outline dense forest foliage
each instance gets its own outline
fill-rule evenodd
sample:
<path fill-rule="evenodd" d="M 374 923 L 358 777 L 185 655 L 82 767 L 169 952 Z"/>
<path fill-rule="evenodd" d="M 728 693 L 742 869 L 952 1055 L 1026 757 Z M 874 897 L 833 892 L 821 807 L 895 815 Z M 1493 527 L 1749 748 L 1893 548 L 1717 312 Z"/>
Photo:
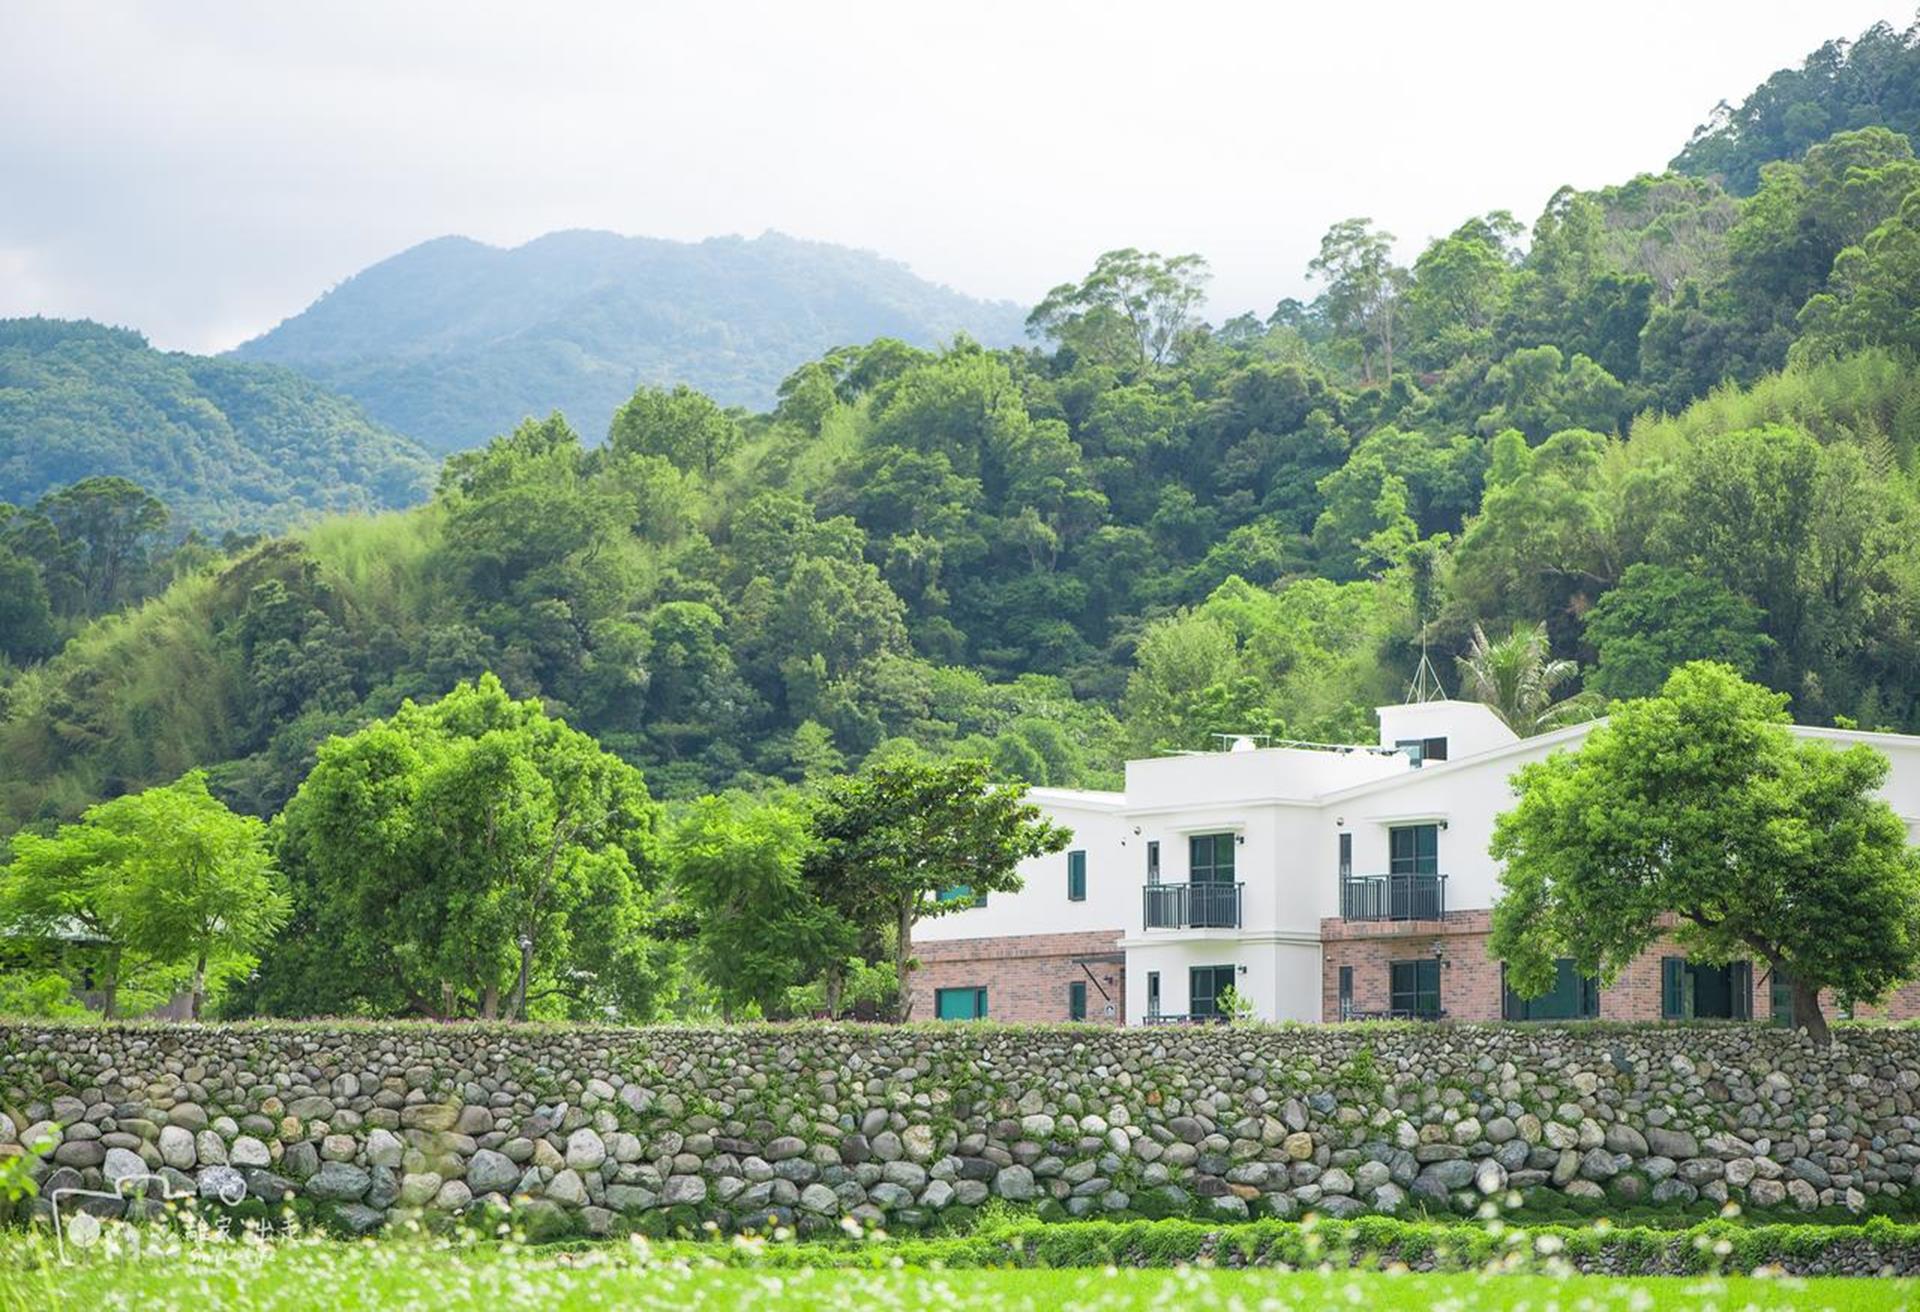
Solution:
<path fill-rule="evenodd" d="M 997 777 L 1053 786 L 1112 786 L 1123 759 L 1252 731 L 1345 742 L 1371 738 L 1373 706 L 1399 699 L 1424 647 L 1452 691 L 1490 699 L 1501 661 L 1550 667 L 1556 695 L 1508 716 L 1529 731 L 1657 689 L 1677 663 L 1711 657 L 1785 694 L 1799 720 L 1920 731 L 1920 165 L 1906 136 L 1852 114 L 1845 129 L 1764 165 L 1752 195 L 1677 172 L 1553 196 L 1530 227 L 1501 212 L 1471 218 L 1400 265 L 1392 238 L 1361 217 L 1334 225 L 1308 266 L 1319 295 L 1213 326 L 1201 321 L 1205 260 L 1118 249 L 1033 308 L 1027 346 L 992 348 L 962 335 L 933 350 L 888 337 L 826 351 L 785 376 L 770 410 L 749 416 L 690 388 L 639 387 L 598 432 L 553 414 L 446 459 L 429 504 L 393 514 L 327 519 L 272 540 L 160 550 L 161 505 L 132 484 L 98 479 L 0 513 L 0 607 L 35 622 L 0 674 L 0 830 L 48 831 L 95 802 L 203 770 L 211 792 L 240 811 L 271 817 L 288 868 L 350 876 L 367 861 L 285 846 L 327 771 L 457 687 L 548 742 L 532 705 L 643 773 L 646 803 L 668 802 L 677 868 L 763 872 L 755 895 L 660 882 L 652 830 L 633 830 L 623 906 L 658 927 L 692 904 L 720 931 L 749 902 L 819 931 L 826 974 L 808 983 L 769 967 L 751 988 L 716 970 L 706 983 L 742 1006 L 798 1006 L 787 989 L 866 989 L 900 944 L 868 933 L 848 966 L 806 883 L 815 799 L 847 795 L 846 773 L 982 759 Z M 615 964 L 652 1009 L 679 987 L 669 966 L 650 956 Z M 319 987 L 269 959 L 251 1006 Z M 767 925 L 756 919 L 710 950 L 736 962 Z M 433 761 L 424 740 L 367 759 Z"/>
<path fill-rule="evenodd" d="M 840 344 L 890 336 L 927 347 L 961 333 L 997 346 L 1019 339 L 1022 311 L 1010 304 L 978 301 L 916 277 L 905 266 L 862 251 L 770 233 L 687 243 L 569 230 L 504 250 L 455 236 L 427 242 L 370 267 L 234 354 L 239 358 L 283 363 L 360 402 L 373 417 L 441 452 L 471 447 L 531 416 L 559 409 L 595 441 L 638 383 L 690 384 L 729 406 L 765 407 L 792 368 Z"/>
<path fill-rule="evenodd" d="M 1738 195 L 1750 195 L 1758 186 L 1763 166 L 1770 161 L 1795 158 L 1836 131 L 1883 125 L 1910 137 L 1920 134 L 1920 22 L 1901 32 L 1882 22 L 1852 41 L 1833 40 L 1811 53 L 1800 67 L 1778 70 L 1736 108 L 1723 101 L 1671 165 L 1675 170 L 1697 176 L 1715 176 Z"/>
<path fill-rule="evenodd" d="M 319 513 L 397 508 L 419 502 L 432 484 L 432 462 L 417 445 L 370 421 L 356 406 L 287 368 L 156 351 L 136 332 L 89 323 L 36 319 L 0 320 L 0 502 L 29 503 L 87 477 L 118 476 L 134 481 L 166 503 L 176 523 L 212 533 L 282 529 Z"/>

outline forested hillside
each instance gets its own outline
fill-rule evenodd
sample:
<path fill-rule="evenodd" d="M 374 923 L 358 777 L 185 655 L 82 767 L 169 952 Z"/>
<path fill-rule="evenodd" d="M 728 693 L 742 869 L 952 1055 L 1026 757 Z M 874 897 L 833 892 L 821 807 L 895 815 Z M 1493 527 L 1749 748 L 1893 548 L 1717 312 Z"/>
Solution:
<path fill-rule="evenodd" d="M 418 446 L 369 420 L 355 405 L 286 368 L 156 351 L 138 333 L 85 322 L 19 319 L 0 321 L 0 502 L 29 503 L 87 477 L 127 477 L 167 502 L 176 524 L 213 533 L 281 529 L 318 513 L 395 508 L 421 501 L 432 484 L 432 462 Z"/>
<path fill-rule="evenodd" d="M 1116 250 L 1032 311 L 1032 347 L 922 349 L 890 338 L 832 351 L 787 375 L 771 411 L 743 417 L 688 389 L 640 388 L 614 417 L 604 444 L 557 417 L 525 424 L 447 462 L 431 505 L 393 516 L 332 521 L 192 569 L 161 596 L 83 630 L 61 653 L 14 678 L 0 735 L 0 789 L 11 825 L 72 813 L 91 799 L 207 765 L 221 794 L 261 814 L 279 807 L 325 738 L 489 670 L 644 768 L 656 794 L 805 780 L 888 753 L 986 754 L 1004 774 L 1052 785 L 1109 781 L 1122 758 L 1252 729 L 1325 739 L 1366 736 L 1373 704 L 1399 696 L 1424 641 L 1452 687 L 1455 656 L 1544 644 L 1590 701 L 1647 690 L 1676 660 L 1717 655 L 1792 694 L 1799 718 L 1920 729 L 1920 541 L 1914 532 L 1920 390 L 1914 375 L 1920 168 L 1905 136 L 1870 127 L 1841 133 L 1770 169 L 1750 199 L 1675 173 L 1554 196 L 1530 226 L 1500 212 L 1468 219 L 1402 268 L 1387 237 L 1362 218 L 1335 225 L 1310 267 L 1318 298 L 1212 327 L 1197 319 L 1204 260 Z"/>
<path fill-rule="evenodd" d="M 816 340 L 751 414 L 688 387 L 621 382 L 605 426 L 518 417 L 530 391 L 503 402 L 485 444 L 448 456 L 424 505 L 306 523 L 281 537 L 180 540 L 169 525 L 193 518 L 214 477 L 144 486 L 82 460 L 0 509 L 0 834 L 59 898 L 95 843 L 179 831 L 178 816 L 244 834 L 261 859 L 282 863 L 291 897 L 204 977 L 205 952 L 155 958 L 142 998 L 164 996 L 191 956 L 195 993 L 227 994 L 234 1008 L 455 1015 L 650 1016 L 730 1007 L 796 1013 L 886 996 L 907 964 L 911 916 L 963 873 L 881 895 L 845 880 L 845 852 L 931 850 L 913 826 L 933 798 L 1015 799 L 980 779 L 1110 786 L 1130 755 L 1203 747 L 1241 732 L 1320 740 L 1370 739 L 1374 706 L 1402 697 L 1424 649 L 1448 692 L 1484 700 L 1523 735 L 1655 690 L 1679 662 L 1710 657 L 1791 696 L 1801 722 L 1920 731 L 1920 167 L 1909 139 L 1879 121 L 1850 126 L 1767 160 L 1749 196 L 1711 176 L 1645 175 L 1590 192 L 1562 189 L 1529 224 L 1501 211 L 1469 217 L 1400 264 L 1395 241 L 1363 217 L 1334 224 L 1309 262 L 1313 300 L 1209 325 L 1200 256 L 1118 249 L 1047 293 L 1021 345 Z M 465 394 L 405 343 L 429 337 L 509 378 L 484 313 L 437 321 L 422 294 L 383 275 L 281 330 L 322 354 L 363 291 L 395 322 L 367 328 L 425 414 Z M 94 397 L 88 364 L 124 360 L 127 390 L 146 399 L 143 369 L 171 379 L 291 377 L 239 363 L 156 355 L 133 334 L 33 322 L 11 328 L 14 356 Z M 208 406 L 186 397 L 73 431 L 97 435 L 206 429 Z M 999 873 L 1057 841 L 1000 817 Z M 486 270 L 521 253 L 453 245 L 415 254 Z M 0 404 L 47 407 L 62 389 L 0 389 Z M 577 285 L 551 282 L 558 321 L 578 315 Z M 282 478 L 314 447 L 272 448 Z M 604 835 L 558 856 L 589 815 Z M 775 258 L 779 242 L 719 244 Z"/>
<path fill-rule="evenodd" d="M 1797 158 L 1834 132 L 1881 125 L 1911 137 L 1920 132 L 1920 22 L 1900 32 L 1881 22 L 1851 41 L 1835 39 L 1810 54 L 1800 67 L 1779 70 L 1736 107 L 1723 101 L 1670 166 L 1678 171 L 1699 176 L 1716 176 L 1739 195 L 1750 195 L 1757 187 L 1766 162 Z"/>
<path fill-rule="evenodd" d="M 599 441 L 613 412 L 639 384 L 695 386 L 728 406 L 765 407 L 782 379 L 801 363 L 839 345 L 890 336 L 928 347 L 962 332 L 992 346 L 1017 340 L 1023 312 L 1010 304 L 980 302 L 917 278 L 904 266 L 862 251 L 768 233 L 754 239 L 716 238 L 694 244 L 571 230 L 503 250 L 456 236 L 430 241 L 370 267 L 266 334 L 238 348 L 237 358 L 284 363 L 361 402 L 372 416 L 442 452 L 475 446 L 529 416 L 561 411 L 591 441 Z"/>

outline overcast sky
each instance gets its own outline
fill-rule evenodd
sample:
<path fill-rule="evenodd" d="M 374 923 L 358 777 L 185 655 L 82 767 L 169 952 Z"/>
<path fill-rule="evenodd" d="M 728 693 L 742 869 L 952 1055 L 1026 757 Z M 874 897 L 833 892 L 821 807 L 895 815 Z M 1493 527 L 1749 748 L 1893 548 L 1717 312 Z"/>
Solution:
<path fill-rule="evenodd" d="M 1030 302 L 1116 245 L 1205 254 L 1214 267 L 1213 314 L 1259 309 L 1306 289 L 1303 270 L 1329 222 L 1366 214 L 1398 234 L 1405 256 L 1471 214 L 1504 207 L 1530 221 L 1557 185 L 1600 186 L 1664 164 L 1722 97 L 1737 101 L 1771 71 L 1884 18 L 1903 26 L 1913 10 L 1897 0 L 1615 0 L 1614 4 L 1166 3 L 604 3 L 110 3 L 85 0 L 0 0 L 0 315 L 86 316 L 140 328 L 165 348 L 221 350 L 271 326 L 358 269 L 421 240 L 453 232 L 504 245 L 570 226 L 683 239 L 770 229 L 873 249 L 963 292 Z"/>

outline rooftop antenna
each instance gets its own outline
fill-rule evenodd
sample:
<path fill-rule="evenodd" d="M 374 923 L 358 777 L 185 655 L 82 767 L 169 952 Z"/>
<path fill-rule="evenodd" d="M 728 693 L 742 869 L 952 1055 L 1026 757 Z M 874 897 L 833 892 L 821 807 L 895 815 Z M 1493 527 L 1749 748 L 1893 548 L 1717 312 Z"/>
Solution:
<path fill-rule="evenodd" d="M 1423 634 L 1419 662 L 1412 680 L 1408 686 L 1404 699 L 1405 704 L 1424 703 L 1446 699 L 1446 693 L 1429 656 L 1426 641 Z"/>

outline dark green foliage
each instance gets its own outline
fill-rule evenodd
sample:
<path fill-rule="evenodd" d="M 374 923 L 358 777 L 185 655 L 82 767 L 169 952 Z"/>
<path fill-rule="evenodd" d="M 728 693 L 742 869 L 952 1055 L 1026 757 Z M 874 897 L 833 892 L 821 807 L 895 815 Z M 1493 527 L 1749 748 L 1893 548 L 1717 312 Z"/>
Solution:
<path fill-rule="evenodd" d="M 425 707 L 405 702 L 392 717 L 326 743 L 313 770 L 274 823 L 275 845 L 295 893 L 295 919 L 286 941 L 265 964 L 246 1004 L 272 1014 L 416 1014 L 511 1019 L 652 1014 L 663 971 L 659 939 L 651 933 L 656 910 L 655 809 L 639 773 L 528 701 L 516 702 L 489 675 Z"/>
<path fill-rule="evenodd" d="M 1597 663 L 1587 680 L 1589 687 L 1607 698 L 1641 697 L 1655 694 L 1675 667 L 1695 658 L 1720 661 L 1751 678 L 1773 642 L 1759 631 L 1763 613 L 1750 602 L 1714 582 L 1675 568 L 1642 563 L 1629 567 L 1617 588 L 1606 594 L 1585 619 L 1586 640 L 1597 652 Z"/>
<path fill-rule="evenodd" d="M 1022 311 L 1009 304 L 979 302 L 930 283 L 873 254 L 769 233 L 750 240 L 730 236 L 693 244 L 569 230 L 506 251 L 454 236 L 427 242 L 366 269 L 268 333 L 238 348 L 237 358 L 286 364 L 361 403 L 373 417 L 441 452 L 470 447 L 532 415 L 561 410 L 595 442 L 638 383 L 695 387 L 725 405 L 769 406 L 783 377 L 809 360 L 845 343 L 891 337 L 928 347 L 962 333 L 996 346 L 1018 339 Z"/>
<path fill-rule="evenodd" d="M 290 370 L 152 350 L 138 333 L 85 322 L 24 319 L 0 321 L 0 501 L 31 502 L 66 485 L 106 474 L 132 480 L 170 507 L 179 524 L 209 531 L 280 529 L 318 513 L 400 507 L 422 500 L 430 478 L 430 461 L 417 446 L 369 420 L 357 407 Z"/>
<path fill-rule="evenodd" d="M 1779 69 L 1735 108 L 1723 101 L 1670 165 L 1688 175 L 1720 177 L 1735 194 L 1751 194 L 1758 186 L 1763 165 L 1771 161 L 1797 158 L 1836 131 L 1880 125 L 1908 135 L 1920 134 L 1920 27 L 1911 26 L 1902 32 L 1883 22 L 1870 28 L 1854 41 L 1832 40 L 1810 54 L 1799 68 Z"/>

